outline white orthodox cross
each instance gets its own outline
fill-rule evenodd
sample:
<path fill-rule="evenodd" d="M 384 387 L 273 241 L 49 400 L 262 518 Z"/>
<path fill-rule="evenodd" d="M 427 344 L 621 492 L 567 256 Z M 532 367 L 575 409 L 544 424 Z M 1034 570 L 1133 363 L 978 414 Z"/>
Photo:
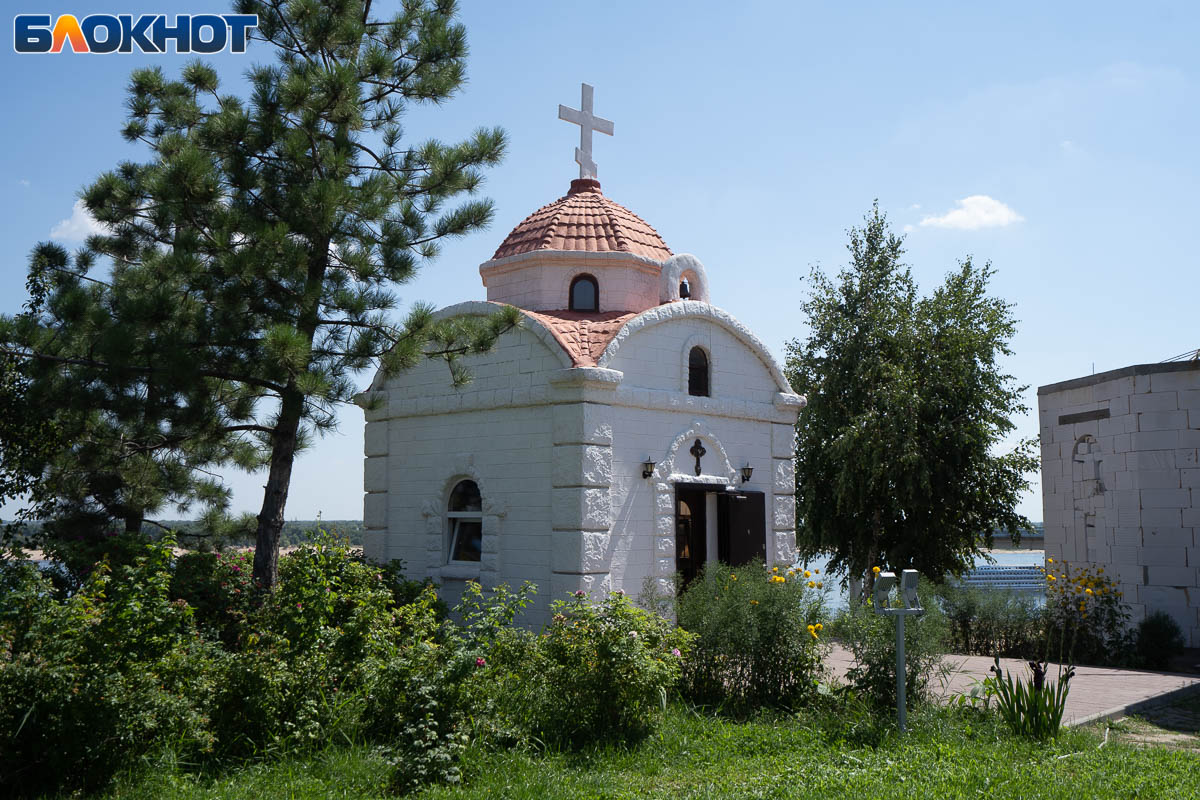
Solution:
<path fill-rule="evenodd" d="M 585 83 L 582 86 L 581 111 L 559 104 L 558 118 L 581 126 L 580 145 L 575 151 L 575 160 L 580 166 L 580 178 L 597 178 L 597 167 L 592 158 L 592 132 L 595 131 L 612 136 L 614 132 L 613 122 L 593 115 L 593 87 Z"/>

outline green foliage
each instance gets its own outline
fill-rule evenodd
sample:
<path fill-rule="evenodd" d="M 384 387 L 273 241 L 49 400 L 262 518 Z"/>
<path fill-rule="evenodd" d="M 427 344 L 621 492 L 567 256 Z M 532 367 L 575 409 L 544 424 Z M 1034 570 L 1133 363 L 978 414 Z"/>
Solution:
<path fill-rule="evenodd" d="M 169 597 L 170 543 L 148 544 L 132 564 L 113 568 L 103 561 L 76 593 L 59 600 L 49 584 L 29 562 L 0 562 L 3 573 L 0 624 L 0 769 L 0 783 L 16 793 L 35 793 L 58 788 L 89 788 L 98 786 L 149 750 L 169 742 L 185 758 L 210 750 L 213 742 L 204 713 L 204 699 L 213 692 L 213 674 L 205 668 L 213 649 L 195 636 L 190 607 Z"/>
<path fill-rule="evenodd" d="M 1059 732 L 1071 681 L 1075 673 L 1074 667 L 1059 667 L 1059 673 L 1054 685 L 1046 685 L 1047 671 L 1047 662 L 1030 661 L 1031 676 L 1027 682 L 1001 669 L 998 656 L 992 669 L 995 674 L 985 680 L 985 685 L 994 692 L 1000 716 L 1013 733 L 1042 741 L 1054 738 Z"/>
<path fill-rule="evenodd" d="M 937 588 L 936 599 L 944 613 L 948 626 L 947 649 L 954 653 L 1031 659 L 1041 657 L 1045 617 L 1043 608 L 1032 594 L 955 584 L 948 582 Z"/>
<path fill-rule="evenodd" d="M 251 556 L 246 552 L 229 551 L 221 553 L 185 553 L 177 557 L 171 581 L 171 596 L 185 601 L 192 609 L 196 623 L 208 636 L 231 648 L 237 644 L 247 619 L 254 611 L 254 585 L 251 575 Z"/>
<path fill-rule="evenodd" d="M 1137 664 L 1143 668 L 1155 670 L 1167 669 L 1172 659 L 1183 651 L 1185 644 L 1183 633 L 1180 627 L 1170 615 L 1160 610 L 1148 615 L 1137 625 L 1134 645 Z"/>
<path fill-rule="evenodd" d="M 1101 748 L 1103 730 L 1069 728 L 1052 741 L 1041 742 L 1011 735 L 997 715 L 927 706 L 913 711 L 904 736 L 885 725 L 869 744 L 855 731 L 859 721 L 820 708 L 793 715 L 762 715 L 743 722 L 700 714 L 680 704 L 671 704 L 657 733 L 636 748 L 596 746 L 581 752 L 470 748 L 464 756 L 462 784 L 427 788 L 420 796 L 432 800 L 574 800 L 611 797 L 656 800 L 771 797 L 775 800 L 808 800 L 812 798 L 988 798 L 992 800 L 1128 800 L 1132 798 L 1184 798 L 1200 796 L 1200 777 L 1195 754 L 1186 750 L 1130 744 L 1115 732 Z M 389 772 L 387 760 L 376 747 L 335 745 L 320 753 L 253 764 L 211 775 L 194 776 L 185 765 L 155 764 L 124 777 L 105 799 L 150 798 L 157 800 L 232 800 L 281 796 L 296 800 L 379 800 Z"/>
<path fill-rule="evenodd" d="M 1133 638 L 1128 624 L 1130 612 L 1122 593 L 1103 567 L 1073 566 L 1049 558 L 1046 569 L 1045 639 L 1041 658 L 1072 664 L 1078 663 L 1127 666 L 1133 661 Z"/>
<path fill-rule="evenodd" d="M 811 294 L 802 307 L 811 330 L 806 338 L 788 343 L 785 371 L 794 389 L 809 399 L 797 425 L 796 476 L 798 543 L 803 555 L 830 554 L 830 569 L 857 577 L 877 564 L 897 571 L 914 567 L 933 580 L 970 568 L 973 557 L 991 544 L 990 532 L 999 528 L 1017 534 L 1031 524 L 1014 510 L 1037 464 L 1031 440 L 1004 454 L 997 449 L 1014 427 L 1012 417 L 1027 410 L 1020 399 L 1025 387 L 1016 386 L 1001 366 L 1016 328 L 1011 305 L 987 294 L 994 270 L 964 260 L 930 296 L 921 298 L 904 258 L 903 238 L 892 234 L 877 204 L 859 227 L 849 230 L 850 265 L 833 280 L 815 269 L 811 276 Z"/>
<path fill-rule="evenodd" d="M 821 576 L 794 570 L 766 569 L 762 564 L 734 567 L 711 561 L 700 576 L 679 596 L 677 616 L 681 627 L 695 636 L 692 653 L 684 663 L 682 692 L 691 701 L 741 714 L 766 707 L 797 708 L 814 697 L 828 647 L 822 643 L 825 613 L 823 592 L 815 586 Z"/>
<path fill-rule="evenodd" d="M 691 637 L 657 614 L 635 607 L 623 593 L 614 593 L 596 604 L 580 591 L 567 600 L 552 603 L 552 620 L 539 635 L 489 625 L 496 633 L 484 659 L 482 678 L 493 688 L 498 732 L 551 745 L 577 748 L 596 742 L 629 743 L 645 737 L 659 720 L 669 692 L 677 682 Z"/>
<path fill-rule="evenodd" d="M 845 676 L 853 690 L 881 710 L 896 707 L 896 621 L 894 617 L 875 613 L 872 599 L 853 604 L 836 618 L 832 627 L 834 635 L 850 649 L 855 662 Z M 910 616 L 905 623 L 905 697 L 910 705 L 932 700 L 936 682 L 946 673 L 942 658 L 946 650 L 947 622 L 936 603 L 932 586 L 923 580 L 917 593 L 926 613 L 918 617 Z"/>
<path fill-rule="evenodd" d="M 420 303 L 396 321 L 393 288 L 437 256 L 442 242 L 482 229 L 491 220 L 492 204 L 476 197 L 486 169 L 501 159 L 506 141 L 500 129 L 479 129 L 459 142 L 405 141 L 401 121 L 411 104 L 447 102 L 465 81 L 466 37 L 453 1 L 413 0 L 388 13 L 368 0 L 338 2 L 238 0 L 238 10 L 259 16 L 256 35 L 271 46 L 276 61 L 249 69 L 247 98 L 224 94 L 214 68 L 191 62 L 173 79 L 156 66 L 135 70 L 130 77 L 124 136 L 149 150 L 145 163 L 122 163 L 83 189 L 82 202 L 103 228 L 72 261 L 53 244 L 39 246 L 31 270 L 31 293 L 46 312 L 0 323 L 0 350 L 36 370 L 39 398 L 56 394 L 65 413 L 60 475 L 46 490 L 65 501 L 75 524 L 117 519 L 133 532 L 148 513 L 195 503 L 223 511 L 225 489 L 202 471 L 230 462 L 249 469 L 268 468 L 262 509 L 257 518 L 255 576 L 269 589 L 277 579 L 278 543 L 294 459 L 315 435 L 334 429 L 337 407 L 356 398 L 358 373 L 378 366 L 387 377 L 428 357 L 445 359 L 455 385 L 468 379 L 460 357 L 486 350 L 520 319 L 516 309 L 499 309 L 492 316 L 442 320 Z M 88 274 L 101 259 L 113 264 L 108 283 Z"/>
<path fill-rule="evenodd" d="M 102 546 L 113 529 L 137 534 L 145 520 L 168 508 L 183 512 L 199 505 L 210 527 L 227 525 L 228 490 L 208 474 L 213 468 L 237 462 L 252 467 L 227 427 L 230 419 L 208 395 L 212 387 L 182 379 L 178 366 L 192 360 L 187 319 L 195 304 L 171 297 L 179 283 L 166 276 L 156 285 L 146 287 L 143 276 L 116 268 L 108 281 L 87 276 L 95 257 L 85 250 L 71 256 L 57 244 L 41 244 L 30 255 L 29 284 L 32 297 L 24 313 L 0 320 L 0 354 L 19 374 L 20 415 L 0 425 L 0 450 L 13 450 L 17 473 L 33 477 L 26 484 L 30 507 L 26 513 L 51 520 L 40 533 L 49 540 L 66 535 Z M 21 442 L 40 431 L 39 448 Z"/>

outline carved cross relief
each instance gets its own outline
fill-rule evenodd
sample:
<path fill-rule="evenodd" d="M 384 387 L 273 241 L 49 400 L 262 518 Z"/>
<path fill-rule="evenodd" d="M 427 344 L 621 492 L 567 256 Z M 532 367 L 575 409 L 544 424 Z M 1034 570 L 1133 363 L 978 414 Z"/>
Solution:
<path fill-rule="evenodd" d="M 696 439 L 689 451 L 696 459 L 695 468 L 695 475 L 700 476 L 702 472 L 701 463 L 701 459 L 707 452 L 700 439 Z"/>

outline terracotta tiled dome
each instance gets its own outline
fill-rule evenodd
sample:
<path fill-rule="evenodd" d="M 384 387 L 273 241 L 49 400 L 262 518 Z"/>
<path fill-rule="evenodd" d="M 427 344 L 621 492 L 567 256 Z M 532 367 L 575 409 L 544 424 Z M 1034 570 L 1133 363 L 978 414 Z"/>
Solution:
<path fill-rule="evenodd" d="M 672 252 L 654 229 L 634 213 L 603 195 L 598 181 L 591 179 L 577 179 L 572 181 L 570 190 L 567 195 L 533 213 L 514 228 L 495 252 L 493 260 L 539 250 L 606 252 L 623 252 L 659 261 L 672 257 Z"/>

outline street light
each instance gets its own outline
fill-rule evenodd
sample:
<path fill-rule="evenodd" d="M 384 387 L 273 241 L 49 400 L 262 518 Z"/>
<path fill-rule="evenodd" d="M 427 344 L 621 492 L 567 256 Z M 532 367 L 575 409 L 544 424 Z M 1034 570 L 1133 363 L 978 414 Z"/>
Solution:
<path fill-rule="evenodd" d="M 896 659 L 897 709 L 899 728 L 902 733 L 906 728 L 906 680 L 904 639 L 905 631 L 905 616 L 921 616 L 925 611 L 920 605 L 917 590 L 919 574 L 917 570 L 904 570 L 901 575 L 900 584 L 900 605 L 889 607 L 890 593 L 896 583 L 896 576 L 894 572 L 884 572 L 877 575 L 874 590 L 874 609 L 877 614 L 896 616 Z"/>

